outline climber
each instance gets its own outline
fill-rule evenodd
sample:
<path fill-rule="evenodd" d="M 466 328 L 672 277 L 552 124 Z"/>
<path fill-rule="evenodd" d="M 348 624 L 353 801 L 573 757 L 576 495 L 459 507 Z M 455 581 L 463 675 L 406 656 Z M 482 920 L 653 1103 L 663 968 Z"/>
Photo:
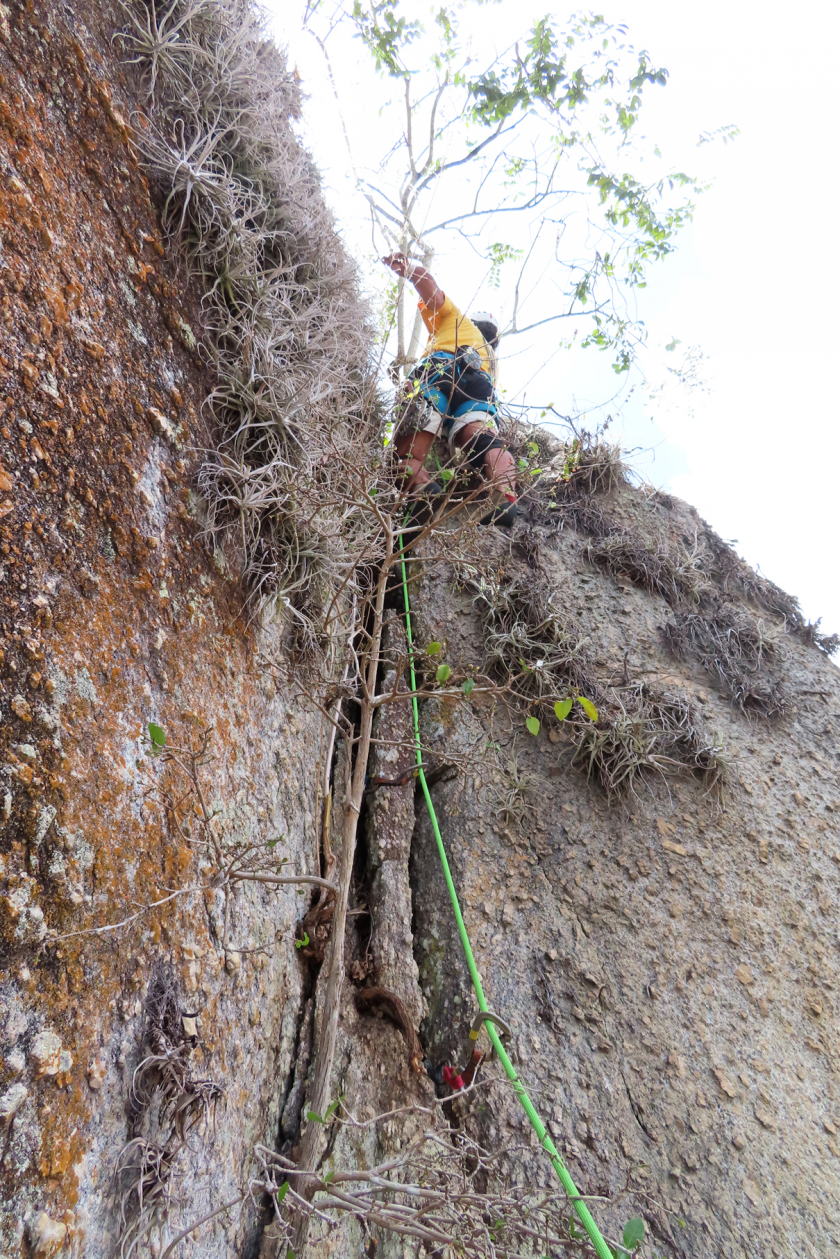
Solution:
<path fill-rule="evenodd" d="M 394 442 L 408 487 L 416 496 L 431 500 L 442 492 L 441 486 L 430 478 L 424 463 L 436 437 L 445 437 L 451 450 L 456 447 L 466 451 L 470 468 L 481 468 L 489 483 L 489 494 L 495 508 L 480 521 L 510 528 L 517 514 L 513 458 L 498 436 L 495 390 L 497 368 L 498 324 L 492 315 L 476 312 L 470 320 L 447 297 L 427 270 L 399 252 L 381 260 L 393 271 L 411 282 L 420 296 L 419 309 L 430 337 L 419 364 L 413 369 L 407 383 Z"/>

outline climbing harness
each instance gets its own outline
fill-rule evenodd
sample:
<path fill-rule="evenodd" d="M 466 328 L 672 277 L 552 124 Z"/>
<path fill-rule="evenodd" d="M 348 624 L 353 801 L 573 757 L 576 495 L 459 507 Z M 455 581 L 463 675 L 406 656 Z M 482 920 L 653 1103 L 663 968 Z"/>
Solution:
<path fill-rule="evenodd" d="M 404 552 L 401 565 L 407 639 L 409 648 L 409 669 L 418 777 L 423 793 L 452 907 L 480 1012 L 484 1016 L 492 1014 L 488 1006 L 454 883 L 430 792 L 422 766 L 422 759 L 410 608 Z M 536 1134 L 568 1196 L 576 1213 L 600 1259 L 614 1259 L 613 1253 L 602 1236 L 523 1085 L 503 1045 L 493 1019 L 484 1018 L 489 1039 L 505 1071 Z M 451 1080 L 464 1079 L 448 1068 Z M 400 533 L 400 549 L 404 548 Z"/>
<path fill-rule="evenodd" d="M 443 433 L 447 438 L 455 420 L 463 421 L 467 415 L 485 416 L 494 421 L 497 411 L 492 380 L 484 369 L 478 351 L 472 347 L 462 347 L 454 354 L 447 351 L 437 351 L 424 360 L 412 373 L 410 378 L 417 390 L 417 395 L 430 403 L 443 418 Z"/>

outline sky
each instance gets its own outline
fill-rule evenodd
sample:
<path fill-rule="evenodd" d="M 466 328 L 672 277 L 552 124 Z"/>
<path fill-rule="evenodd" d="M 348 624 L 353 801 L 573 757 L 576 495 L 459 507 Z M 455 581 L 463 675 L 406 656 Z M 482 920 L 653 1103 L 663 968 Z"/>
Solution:
<path fill-rule="evenodd" d="M 790 10 L 780 22 L 764 7 L 712 0 L 691 7 L 654 0 L 605 0 L 599 9 L 609 21 L 626 23 L 630 41 L 669 71 L 668 87 L 647 92 L 643 128 L 671 164 L 712 182 L 674 254 L 651 270 L 636 307 L 649 335 L 642 366 L 649 382 L 671 381 L 659 395 L 638 384 L 631 394 L 596 351 L 558 350 L 557 326 L 503 344 L 504 381 L 511 396 L 539 405 L 552 402 L 561 413 L 584 411 L 595 422 L 612 414 L 611 435 L 631 451 L 630 461 L 642 478 L 691 502 L 714 529 L 773 581 L 799 598 L 805 615 L 829 632 L 840 631 L 840 583 L 836 580 L 835 535 L 840 495 L 840 417 L 836 395 L 840 248 L 835 220 L 840 190 L 837 156 L 840 110 L 835 68 L 840 45 L 840 6 L 817 0 L 797 20 Z M 340 104 L 339 113 L 322 54 L 312 36 L 302 31 L 303 0 L 268 1 L 273 33 L 297 68 L 307 100 L 299 132 L 323 174 L 325 190 L 350 249 L 374 275 L 370 225 L 357 194 L 341 125 L 345 122 L 356 167 L 387 148 L 394 136 L 393 117 L 378 110 L 386 90 L 360 43 L 331 36 L 331 54 Z M 512 274 L 504 269 L 499 293 L 487 289 L 469 251 L 458 240 L 443 247 L 435 260 L 436 277 L 460 305 L 509 306 Z M 478 39 L 500 48 L 546 10 L 545 0 L 501 0 L 475 9 Z M 702 387 L 689 394 L 675 386 L 666 366 L 675 366 L 692 346 Z M 736 141 L 697 146 L 698 137 L 732 123 L 741 130 Z M 406 10 L 427 21 L 427 5 L 417 3 Z"/>

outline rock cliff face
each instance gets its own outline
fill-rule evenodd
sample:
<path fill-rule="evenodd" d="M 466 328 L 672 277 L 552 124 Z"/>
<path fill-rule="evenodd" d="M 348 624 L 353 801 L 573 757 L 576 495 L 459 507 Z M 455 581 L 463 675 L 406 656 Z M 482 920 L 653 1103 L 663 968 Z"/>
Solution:
<path fill-rule="evenodd" d="M 840 1225 L 836 1019 L 838 846 L 837 723 L 840 678 L 822 654 L 764 617 L 769 652 L 775 649 L 790 707 L 776 722 L 738 712 L 695 661 L 679 662 L 667 646 L 674 614 L 666 599 L 594 569 L 586 537 L 539 527 L 509 544 L 488 538 L 488 557 L 509 579 L 547 583 L 564 615 L 574 617 L 599 676 L 626 696 L 638 685 L 685 701 L 722 751 L 726 778 L 718 795 L 692 774 L 672 778 L 668 764 L 637 781 L 632 794 L 612 802 L 571 763 L 573 748 L 561 729 L 545 727 L 535 739 L 517 722 L 426 710 L 426 738 L 438 750 L 495 743 L 494 755 L 474 777 L 432 787 L 490 1004 L 514 1026 L 515 1062 L 539 1101 L 579 1186 L 616 1200 L 597 1214 L 616 1236 L 620 1216 L 643 1215 L 664 1254 L 753 1256 L 769 1251 L 822 1255 Z M 474 1006 L 425 809 L 419 807 L 412 856 L 417 961 L 426 1004 L 425 1043 L 433 1061 L 461 1056 Z M 429 576 L 415 607 L 419 641 L 442 641 L 453 667 L 476 660 L 485 632 L 471 596 Z M 612 518 L 677 545 L 708 532 L 691 508 L 624 486 L 600 501 Z M 525 1175 L 547 1185 L 551 1175 L 510 1092 L 473 1121 L 488 1144 L 513 1139 Z"/>
<path fill-rule="evenodd" d="M 192 486 L 198 451 L 208 444 L 200 410 L 214 382 L 197 357 L 198 297 L 164 251 L 158 218 L 129 137 L 130 90 L 110 52 L 118 14 L 20 7 L 0 10 L 0 210 L 2 315 L 0 448 L 2 715 L 2 894 L 0 898 L 3 1178 L 0 1252 L 111 1255 L 120 1226 L 119 1193 L 132 1219 L 131 1184 L 147 1150 L 134 1146 L 114 1198 L 114 1169 L 131 1139 L 163 1140 L 132 1088 L 133 1072 L 153 1050 L 145 1004 L 150 991 L 174 990 L 176 1023 L 186 1013 L 199 1040 L 185 1067 L 186 1079 L 219 1082 L 216 1119 L 194 1112 L 203 1133 L 180 1158 L 177 1191 L 197 1217 L 232 1193 L 256 1141 L 276 1143 L 280 1113 L 292 1084 L 307 980 L 293 937 L 303 900 L 296 888 L 240 883 L 231 901 L 226 939 L 222 900 L 212 892 L 172 893 L 204 883 L 208 856 L 196 793 L 176 766 L 148 757 L 147 723 L 160 724 L 170 744 L 198 746 L 201 729 L 213 729 L 199 783 L 217 834 L 260 845 L 280 835 L 274 854 L 296 873 L 320 873 L 315 822 L 318 724 L 277 689 L 260 662 L 260 650 L 276 646 L 277 632 L 250 622 L 235 575 L 200 542 Z M 204 1254 L 245 1253 L 256 1219 L 251 1209 L 238 1220 L 223 1222 Z M 189 1050 L 190 1037 L 169 1018 L 169 1049 Z"/>
<path fill-rule="evenodd" d="M 265 876 L 319 876 L 325 734 L 320 718 L 274 680 L 286 647 L 277 623 L 247 610 L 236 564 L 203 541 L 195 469 L 212 438 L 201 409 L 216 381 L 199 353 L 202 296 L 163 241 L 156 195 L 139 166 L 129 121 L 142 93 L 115 59 L 111 37 L 124 15 L 35 5 L 0 7 L 0 369 L 0 580 L 2 627 L 0 834 L 0 995 L 3 1254 L 104 1256 L 133 1240 L 143 1199 L 169 1205 L 134 1253 L 160 1255 L 171 1237 L 242 1194 L 261 1144 L 295 1158 L 323 995 L 318 973 L 329 916 L 308 916 L 310 888 L 240 879 L 210 886 L 218 847 Z M 441 828 L 491 1006 L 512 1025 L 511 1053 L 582 1192 L 607 1198 L 593 1208 L 607 1232 L 638 1213 L 655 1239 L 650 1253 L 689 1256 L 825 1255 L 840 1239 L 840 1163 L 836 1033 L 840 678 L 787 598 L 744 569 L 688 506 L 627 483 L 615 468 L 576 498 L 540 499 L 511 537 L 484 530 L 470 572 L 443 560 L 425 566 L 414 595 L 416 643 L 439 642 L 451 667 L 499 665 L 499 607 L 516 610 L 517 590 L 551 611 L 552 631 L 601 710 L 597 728 L 544 719 L 533 737 L 517 705 L 424 703 L 421 724 Z M 368 794 L 348 934 L 348 964 L 333 1090 L 361 1124 L 325 1130 L 322 1170 L 382 1162 L 422 1128 L 436 1088 L 418 1062 L 463 1064 L 473 1000 L 422 797 L 402 777 L 413 762 L 408 704 L 383 709 L 371 774 L 396 783 Z M 490 1147 L 502 1146 L 517 1177 L 549 1186 L 552 1174 L 492 1059 L 479 1098 L 457 1103 L 450 1119 Z M 222 1256 L 278 1253 L 262 1202 L 249 1200 L 191 1230 L 176 1253 Z M 354 1255 L 371 1241 L 353 1220 L 309 1243 L 312 1254 Z M 395 660 L 404 630 L 395 604 L 386 649 Z M 342 811 L 342 745 L 338 745 L 331 808 Z M 379 1256 L 419 1252 L 384 1236 Z M 165 732 L 166 750 L 149 742 L 149 723 Z"/>

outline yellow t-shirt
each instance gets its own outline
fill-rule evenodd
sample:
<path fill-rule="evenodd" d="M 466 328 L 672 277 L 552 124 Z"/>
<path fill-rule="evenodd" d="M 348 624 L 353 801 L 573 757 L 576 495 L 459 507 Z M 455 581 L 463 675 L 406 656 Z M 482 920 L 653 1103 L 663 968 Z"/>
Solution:
<path fill-rule="evenodd" d="M 480 330 L 454 304 L 447 295 L 438 311 L 430 311 L 422 301 L 417 304 L 430 337 L 423 354 L 423 358 L 440 351 L 455 354 L 459 348 L 466 346 L 474 347 L 481 357 L 483 369 L 489 374 L 495 387 L 497 374 L 497 359 L 492 347 L 488 345 Z"/>

